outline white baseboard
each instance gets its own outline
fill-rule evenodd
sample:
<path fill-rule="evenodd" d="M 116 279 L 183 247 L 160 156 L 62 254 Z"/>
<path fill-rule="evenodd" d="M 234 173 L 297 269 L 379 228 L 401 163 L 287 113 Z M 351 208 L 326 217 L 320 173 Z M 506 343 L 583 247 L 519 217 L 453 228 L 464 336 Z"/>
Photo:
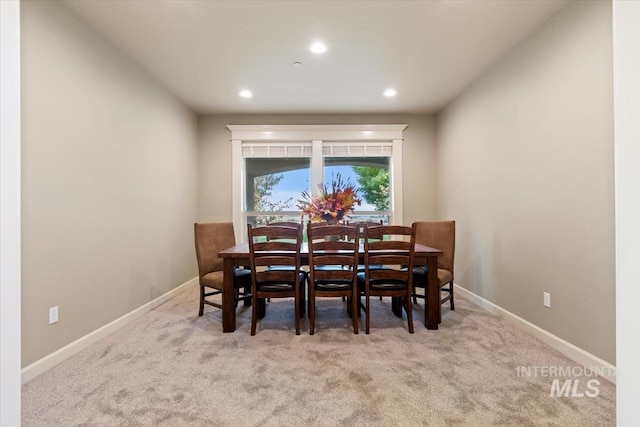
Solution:
<path fill-rule="evenodd" d="M 463 295 L 469 299 L 470 301 L 488 311 L 499 315 L 512 324 L 539 339 L 550 346 L 573 360 L 577 363 L 582 366 L 596 369 L 600 372 L 605 373 L 604 377 L 615 384 L 616 380 L 616 367 L 607 362 L 537 326 L 522 318 L 483 298 L 470 291 L 455 284 L 455 292 Z"/>
<path fill-rule="evenodd" d="M 111 334 L 172 298 L 186 286 L 198 282 L 198 276 L 190 280 L 134 310 L 88 334 L 44 357 L 22 369 L 22 384 L 26 383 L 84 349 Z"/>

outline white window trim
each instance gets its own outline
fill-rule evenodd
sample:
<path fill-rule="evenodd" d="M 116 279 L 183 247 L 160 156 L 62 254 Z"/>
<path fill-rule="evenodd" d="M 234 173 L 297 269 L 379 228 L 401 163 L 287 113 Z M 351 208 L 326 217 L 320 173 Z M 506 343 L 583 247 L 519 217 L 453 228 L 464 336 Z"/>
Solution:
<path fill-rule="evenodd" d="M 245 182 L 245 163 L 242 156 L 242 142 L 262 143 L 295 141 L 295 142 L 312 142 L 313 159 L 320 162 L 322 158 L 322 142 L 346 143 L 357 142 L 392 142 L 392 151 L 390 168 L 391 182 L 393 187 L 391 204 L 392 208 L 391 223 L 396 224 L 403 224 L 402 171 L 402 150 L 403 132 L 408 124 L 363 124 L 361 125 L 226 125 L 231 132 L 232 152 L 232 213 L 237 242 L 242 242 L 246 240 L 246 226 L 243 219 Z M 312 179 L 312 189 L 322 182 L 321 169 L 312 164 L 312 170 L 316 172 Z"/>

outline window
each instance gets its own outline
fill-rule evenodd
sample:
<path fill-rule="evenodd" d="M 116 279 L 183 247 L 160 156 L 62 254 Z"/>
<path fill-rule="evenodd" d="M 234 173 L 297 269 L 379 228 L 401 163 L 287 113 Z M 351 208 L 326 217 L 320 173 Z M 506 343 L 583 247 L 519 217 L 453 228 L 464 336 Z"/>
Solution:
<path fill-rule="evenodd" d="M 233 218 L 238 241 L 246 240 L 246 223 L 260 225 L 277 221 L 300 221 L 302 215 L 296 205 L 303 191 L 313 192 L 318 188 L 318 184 L 330 182 L 338 173 L 359 187 L 363 203 L 352 217 L 356 220 L 382 220 L 389 223 L 402 223 L 402 178 L 401 174 L 402 152 L 402 132 L 406 125 L 348 125 L 320 126 L 231 126 L 233 149 Z"/>
<path fill-rule="evenodd" d="M 265 225 L 272 222 L 281 221 L 300 221 L 300 213 L 296 206 L 296 202 L 303 191 L 310 191 L 310 158 L 245 158 L 245 164 L 246 188 L 245 193 L 246 219 L 245 223 L 250 223 L 256 225 Z"/>
<path fill-rule="evenodd" d="M 358 193 L 362 200 L 362 206 L 355 208 L 355 214 L 351 216 L 353 220 L 360 221 L 368 220 L 376 222 L 380 220 L 388 224 L 391 213 L 391 201 L 389 167 L 389 157 L 324 157 L 323 174 L 325 182 L 330 182 L 339 174 L 344 180 L 349 180 L 359 188 Z"/>

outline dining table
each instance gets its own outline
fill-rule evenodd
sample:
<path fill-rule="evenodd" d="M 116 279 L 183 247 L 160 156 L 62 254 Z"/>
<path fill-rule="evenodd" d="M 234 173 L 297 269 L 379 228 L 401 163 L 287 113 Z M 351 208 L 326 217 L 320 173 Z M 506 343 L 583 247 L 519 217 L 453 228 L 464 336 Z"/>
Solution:
<path fill-rule="evenodd" d="M 248 266 L 250 254 L 248 242 L 244 242 L 219 252 L 218 257 L 223 259 L 223 283 L 222 302 L 223 332 L 234 332 L 236 328 L 236 303 L 234 299 L 234 267 Z M 437 275 L 438 257 L 443 254 L 441 250 L 416 243 L 414 252 L 415 256 L 415 266 L 425 266 L 427 273 L 426 300 L 424 325 L 428 329 L 437 331 L 441 316 L 440 289 Z M 308 265 L 309 259 L 308 245 L 305 241 L 301 246 L 301 265 Z M 360 264 L 364 264 L 364 251 L 360 251 Z"/>

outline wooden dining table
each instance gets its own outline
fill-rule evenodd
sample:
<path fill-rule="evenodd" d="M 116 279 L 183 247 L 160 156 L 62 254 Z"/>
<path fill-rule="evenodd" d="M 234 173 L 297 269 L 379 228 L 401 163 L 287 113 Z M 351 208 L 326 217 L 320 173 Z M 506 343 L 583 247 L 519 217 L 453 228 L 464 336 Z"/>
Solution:
<path fill-rule="evenodd" d="M 250 253 L 248 243 L 242 243 L 219 252 L 218 256 L 223 259 L 223 289 L 222 296 L 223 332 L 234 332 L 236 328 L 236 304 L 234 298 L 233 267 L 248 266 Z M 426 303 L 424 324 L 427 329 L 437 330 L 440 319 L 441 304 L 437 273 L 438 257 L 443 254 L 441 250 L 422 245 L 416 243 L 415 250 L 415 266 L 426 266 L 427 272 Z M 301 265 L 308 265 L 309 254 L 307 242 L 301 245 Z M 360 252 L 360 264 L 364 263 L 364 252 Z"/>

